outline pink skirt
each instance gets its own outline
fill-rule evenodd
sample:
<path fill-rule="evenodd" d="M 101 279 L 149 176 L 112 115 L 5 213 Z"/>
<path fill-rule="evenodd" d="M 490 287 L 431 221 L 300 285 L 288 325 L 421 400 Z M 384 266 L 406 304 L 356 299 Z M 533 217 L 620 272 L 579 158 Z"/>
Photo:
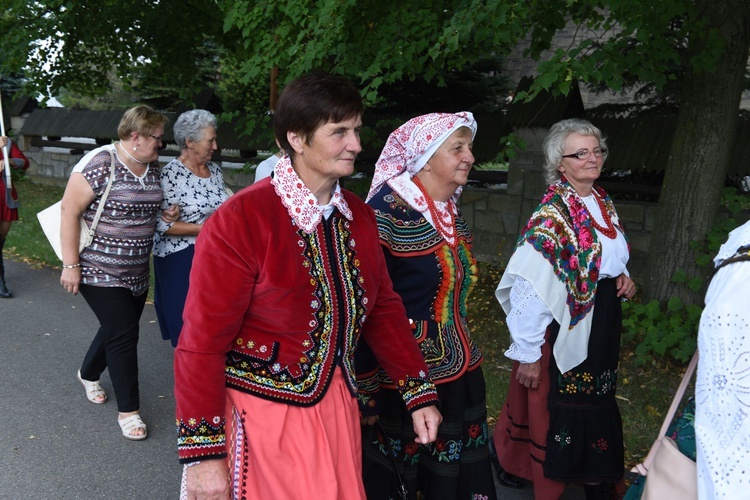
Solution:
<path fill-rule="evenodd" d="M 234 499 L 299 498 L 314 498 L 322 500 L 351 499 L 366 499 L 362 479 L 362 453 L 359 408 L 338 368 L 323 399 L 312 407 L 302 407 L 269 401 L 232 389 L 227 389 L 227 442 L 232 489 Z"/>

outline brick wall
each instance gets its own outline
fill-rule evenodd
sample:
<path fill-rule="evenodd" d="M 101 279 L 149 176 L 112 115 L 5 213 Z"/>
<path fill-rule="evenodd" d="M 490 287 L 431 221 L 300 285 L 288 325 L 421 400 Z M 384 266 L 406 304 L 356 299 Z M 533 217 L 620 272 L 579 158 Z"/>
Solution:
<path fill-rule="evenodd" d="M 547 187 L 542 174 L 543 154 L 532 146 L 544 135 L 542 130 L 525 131 L 524 141 L 531 146 L 510 164 L 507 188 L 481 188 L 469 186 L 463 192 L 460 203 L 462 211 L 472 229 L 475 255 L 479 261 L 504 265 L 510 257 L 520 231 L 541 199 Z M 625 226 L 631 244 L 632 254 L 629 269 L 636 279 L 642 277 L 645 270 L 650 237 L 657 204 L 631 201 L 619 201 L 615 199 L 616 208 Z M 25 153 L 31 162 L 27 173 L 36 183 L 64 186 L 72 168 L 83 155 L 44 151 L 33 147 Z M 225 179 L 229 187 L 236 191 L 252 182 L 252 174 L 245 174 L 238 171 L 225 169 Z"/>

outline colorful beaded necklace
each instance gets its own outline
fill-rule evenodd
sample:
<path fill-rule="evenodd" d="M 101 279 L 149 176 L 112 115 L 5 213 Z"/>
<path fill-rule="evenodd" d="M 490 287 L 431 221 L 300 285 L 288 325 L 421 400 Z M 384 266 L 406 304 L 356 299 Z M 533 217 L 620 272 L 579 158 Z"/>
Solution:
<path fill-rule="evenodd" d="M 443 237 L 449 245 L 454 246 L 456 242 L 456 236 L 457 232 L 456 228 L 455 217 L 452 208 L 452 200 L 447 201 L 447 210 L 446 210 L 448 221 L 443 218 L 437 208 L 434 201 L 418 178 L 415 175 L 412 180 L 422 193 L 424 197 L 435 226 L 438 231 Z"/>
<path fill-rule="evenodd" d="M 599 225 L 592 213 L 591 215 L 591 221 L 593 226 L 606 237 L 610 239 L 615 239 L 617 235 L 617 232 L 601 196 L 595 192 L 594 196 L 600 209 L 601 213 L 606 225 L 606 228 Z"/>

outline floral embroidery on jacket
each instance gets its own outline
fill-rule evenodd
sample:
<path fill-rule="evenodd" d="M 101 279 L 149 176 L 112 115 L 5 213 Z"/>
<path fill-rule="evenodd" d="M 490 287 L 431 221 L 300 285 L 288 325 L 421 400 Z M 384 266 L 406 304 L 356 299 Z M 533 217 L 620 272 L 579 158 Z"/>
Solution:
<path fill-rule="evenodd" d="M 199 423 L 196 419 L 191 418 L 186 422 L 178 419 L 176 422 L 178 427 L 178 447 L 186 450 L 190 450 L 190 455 L 198 459 L 202 456 L 221 456 L 226 455 L 225 436 L 225 419 L 215 416 L 213 425 L 202 418 Z"/>

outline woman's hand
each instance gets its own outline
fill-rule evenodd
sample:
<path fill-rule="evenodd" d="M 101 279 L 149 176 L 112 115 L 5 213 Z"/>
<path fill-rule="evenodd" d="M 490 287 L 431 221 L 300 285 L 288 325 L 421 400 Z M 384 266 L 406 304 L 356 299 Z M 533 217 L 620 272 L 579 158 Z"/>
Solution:
<path fill-rule="evenodd" d="M 76 296 L 79 290 L 79 286 L 81 279 L 81 270 L 80 266 L 75 268 L 64 268 L 61 277 L 60 282 L 63 288 L 68 292 Z"/>
<path fill-rule="evenodd" d="M 528 388 L 537 389 L 541 380 L 541 360 L 538 360 L 532 363 L 520 363 L 516 374 L 516 378 L 520 384 Z"/>
<path fill-rule="evenodd" d="M 434 442 L 437 438 L 438 428 L 442 420 L 442 416 L 436 406 L 432 405 L 416 410 L 412 413 L 413 428 L 416 435 L 415 442 L 422 444 L 426 444 Z"/>
<path fill-rule="evenodd" d="M 180 213 L 179 205 L 173 204 L 166 209 L 162 210 L 162 218 L 164 222 L 172 224 L 178 221 Z"/>
<path fill-rule="evenodd" d="M 369 416 L 360 416 L 360 419 L 361 425 L 373 425 L 377 422 L 378 418 L 378 415 L 373 415 Z"/>
<path fill-rule="evenodd" d="M 623 273 L 616 278 L 617 297 L 623 297 L 629 300 L 633 298 L 636 292 L 636 286 L 633 280 L 629 277 Z"/>
<path fill-rule="evenodd" d="M 196 465 L 187 468 L 186 474 L 187 488 L 187 496 L 188 500 L 226 500 L 230 499 L 229 469 L 225 459 L 214 459 L 210 460 L 205 460 Z"/>

